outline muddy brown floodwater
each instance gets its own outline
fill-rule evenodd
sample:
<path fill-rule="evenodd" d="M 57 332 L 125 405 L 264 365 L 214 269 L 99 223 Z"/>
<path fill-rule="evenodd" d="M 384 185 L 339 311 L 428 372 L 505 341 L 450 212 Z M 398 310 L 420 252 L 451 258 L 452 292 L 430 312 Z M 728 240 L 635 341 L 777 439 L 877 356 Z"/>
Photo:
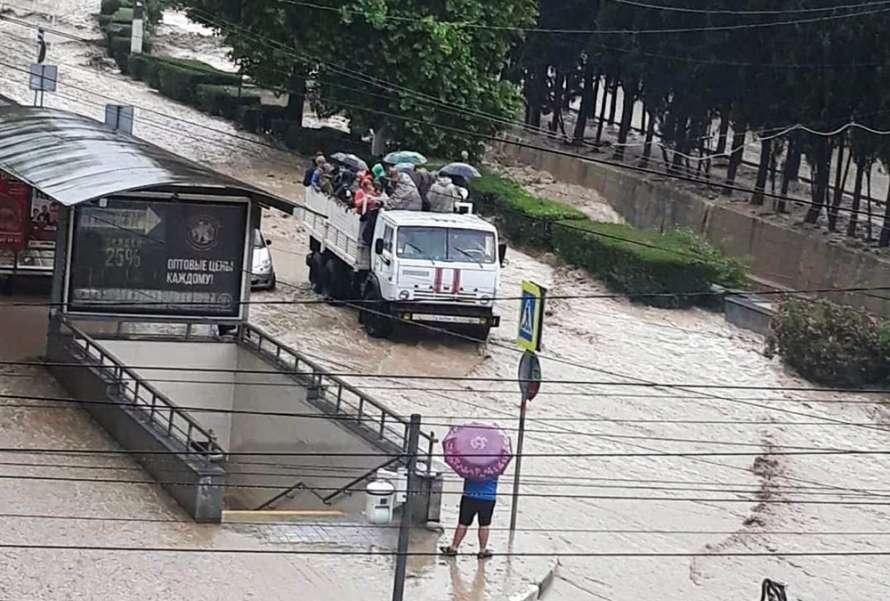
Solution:
<path fill-rule="evenodd" d="M 700 310 L 668 311 L 636 306 L 617 298 L 564 298 L 549 302 L 542 358 L 544 378 L 587 383 L 546 383 L 530 407 L 519 531 L 512 545 L 502 530 L 493 536 L 497 551 L 553 551 L 590 556 L 562 558 L 561 577 L 547 598 L 680 601 L 759 598 L 760 581 L 766 576 L 789 584 L 790 599 L 890 599 L 890 557 L 842 554 L 890 551 L 888 456 L 792 454 L 814 449 L 885 450 L 887 437 L 871 398 L 782 389 L 809 385 L 762 354 L 762 339 L 726 324 L 721 315 Z M 297 182 L 304 164 L 287 153 L 250 143 L 256 139 L 221 121 L 164 98 L 140 84 L 121 77 L 101 59 L 101 48 L 55 38 L 51 56 L 63 72 L 59 94 L 48 97 L 48 104 L 101 118 L 103 94 L 156 112 L 137 109 L 137 134 L 183 155 L 290 198 L 300 199 Z M 305 352 L 316 355 L 339 372 L 514 378 L 519 355 L 513 345 L 517 307 L 512 301 L 500 301 L 503 323 L 482 346 L 434 332 L 400 334 L 393 342 L 369 339 L 360 328 L 354 310 L 322 304 L 252 305 L 250 319 Z M 424 413 L 428 428 L 441 436 L 450 424 L 480 417 L 515 428 L 518 393 L 511 383 L 353 378 L 399 411 Z M 264 219 L 280 281 L 277 291 L 255 295 L 255 300 L 317 300 L 305 282 L 306 235 L 294 218 L 267 212 Z M 501 295 L 515 296 L 523 278 L 549 285 L 551 295 L 595 295 L 606 291 L 589 274 L 511 248 Z M 88 37 L 98 37 L 87 13 L 98 9 L 93 3 L 64 1 L 51 4 L 34 3 L 36 12 L 62 11 L 55 25 Z M 0 61 L 22 65 L 33 51 L 31 31 L 0 22 Z M 30 100 L 22 74 L 0 66 L 2 91 L 25 102 Z M 775 390 L 657 388 L 648 383 L 761 385 Z M 510 502 L 504 497 L 497 507 L 496 526 L 506 526 Z M 457 497 L 447 495 L 447 519 L 454 517 Z M 180 49 L 190 34 L 183 29 L 170 45 Z M 509 492 L 509 478 L 503 478 L 502 492 Z"/>

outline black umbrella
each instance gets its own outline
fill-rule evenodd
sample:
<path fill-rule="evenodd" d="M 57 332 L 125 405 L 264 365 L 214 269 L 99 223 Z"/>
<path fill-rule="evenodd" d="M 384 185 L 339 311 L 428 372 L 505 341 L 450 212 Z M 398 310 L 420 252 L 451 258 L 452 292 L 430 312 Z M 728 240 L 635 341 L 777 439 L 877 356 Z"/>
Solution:
<path fill-rule="evenodd" d="M 359 171 L 368 170 L 368 164 L 360 158 L 353 154 L 339 152 L 332 154 L 330 159 L 354 171 Z"/>
<path fill-rule="evenodd" d="M 473 166 L 469 164 L 461 162 L 455 162 L 447 165 L 438 170 L 438 174 L 450 177 L 460 177 L 467 180 L 480 177 L 481 173 Z"/>

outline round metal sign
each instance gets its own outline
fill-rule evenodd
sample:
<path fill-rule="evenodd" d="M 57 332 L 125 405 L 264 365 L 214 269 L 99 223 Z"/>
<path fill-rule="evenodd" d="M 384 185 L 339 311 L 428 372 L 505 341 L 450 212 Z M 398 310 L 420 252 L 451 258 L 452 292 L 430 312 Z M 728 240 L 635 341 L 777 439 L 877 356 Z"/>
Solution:
<path fill-rule="evenodd" d="M 524 399 L 531 400 L 537 395 L 540 389 L 541 372 L 540 363 L 536 354 L 527 350 L 523 354 L 519 364 L 518 374 L 519 386 Z"/>

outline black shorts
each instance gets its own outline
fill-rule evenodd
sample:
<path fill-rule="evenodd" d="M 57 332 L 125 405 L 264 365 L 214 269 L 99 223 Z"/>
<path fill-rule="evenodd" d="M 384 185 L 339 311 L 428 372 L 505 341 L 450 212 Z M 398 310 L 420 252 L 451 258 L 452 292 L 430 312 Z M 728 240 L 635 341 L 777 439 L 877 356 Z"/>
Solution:
<path fill-rule="evenodd" d="M 460 506 L 459 525 L 468 526 L 472 525 L 475 517 L 478 516 L 478 523 L 480 527 L 488 527 L 491 523 L 496 501 L 480 499 L 464 495 L 461 499 Z"/>

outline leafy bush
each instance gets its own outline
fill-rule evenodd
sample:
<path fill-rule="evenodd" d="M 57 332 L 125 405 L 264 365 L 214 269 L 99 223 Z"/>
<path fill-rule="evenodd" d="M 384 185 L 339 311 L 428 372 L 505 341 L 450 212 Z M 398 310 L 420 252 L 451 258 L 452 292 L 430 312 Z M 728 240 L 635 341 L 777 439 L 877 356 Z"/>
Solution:
<path fill-rule="evenodd" d="M 196 95 L 198 106 L 202 110 L 211 114 L 223 116 L 233 120 L 237 115 L 239 106 L 257 105 L 261 102 L 259 94 L 255 89 L 243 88 L 239 91 L 238 86 L 232 86 L 209 84 L 199 84 L 196 88 Z"/>
<path fill-rule="evenodd" d="M 685 237 L 673 233 L 667 235 L 637 229 L 627 225 L 574 220 L 558 222 L 552 228 L 554 247 L 557 253 L 570 263 L 584 268 L 601 279 L 609 288 L 626 294 L 633 300 L 660 307 L 682 307 L 692 305 L 706 298 L 702 294 L 710 291 L 710 287 L 717 277 L 720 269 L 706 258 L 696 254 Z"/>
<path fill-rule="evenodd" d="M 100 13 L 102 15 L 112 15 L 119 10 L 122 6 L 121 0 L 102 0 L 101 4 Z"/>
<path fill-rule="evenodd" d="M 574 220 L 587 220 L 586 216 L 578 210 L 565 204 L 535 196 L 529 193 L 516 182 L 499 176 L 487 174 L 482 177 L 474 179 L 470 185 L 472 194 L 479 211 L 485 214 L 493 214 L 502 216 L 501 229 L 512 242 L 534 247 L 550 248 L 552 224 L 559 221 Z"/>
<path fill-rule="evenodd" d="M 772 323 L 776 346 L 785 361 L 807 378 L 821 384 L 835 386 L 859 386 L 880 381 L 888 374 L 887 350 L 890 346 L 890 331 L 886 324 L 880 326 L 875 320 L 859 309 L 835 304 L 825 300 L 812 301 L 790 298 L 782 303 Z"/>
<path fill-rule="evenodd" d="M 112 23 L 124 23 L 131 24 L 133 19 L 133 8 L 120 8 L 112 14 Z"/>
<path fill-rule="evenodd" d="M 678 228 L 667 235 L 674 238 L 691 253 L 700 257 L 709 264 L 713 272 L 711 282 L 726 288 L 742 288 L 747 284 L 749 268 L 743 261 L 726 255 L 704 238 L 687 228 Z"/>
<path fill-rule="evenodd" d="M 202 62 L 193 60 L 164 58 L 158 59 L 157 76 L 157 89 L 164 95 L 182 102 L 194 104 L 198 102 L 197 95 L 197 86 L 213 84 L 237 86 L 240 80 L 240 75 L 218 70 Z M 150 85 L 154 85 L 153 79 L 147 79 Z"/>
<path fill-rule="evenodd" d="M 116 62 L 123 73 L 127 75 L 129 62 L 131 41 L 129 37 L 122 37 L 114 36 L 110 38 L 109 48 L 109 52 Z"/>

